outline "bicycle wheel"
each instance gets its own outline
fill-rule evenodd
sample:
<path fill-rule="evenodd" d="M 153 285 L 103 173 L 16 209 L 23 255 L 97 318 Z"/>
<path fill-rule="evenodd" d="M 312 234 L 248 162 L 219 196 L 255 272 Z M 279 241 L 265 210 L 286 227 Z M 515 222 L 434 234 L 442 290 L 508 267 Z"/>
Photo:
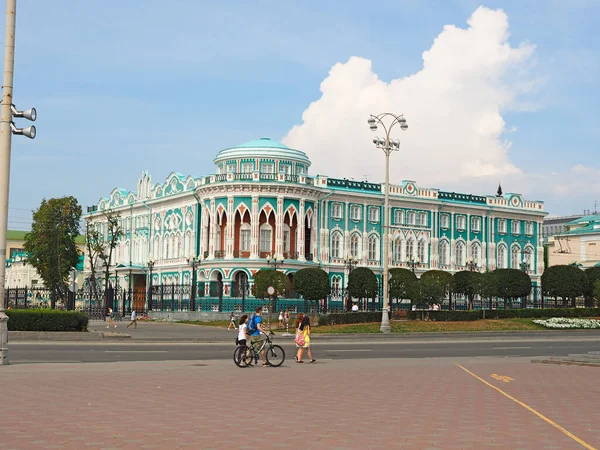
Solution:
<path fill-rule="evenodd" d="M 271 345 L 269 349 L 267 349 L 266 354 L 266 359 L 268 364 L 274 367 L 278 367 L 282 365 L 285 360 L 285 353 L 282 347 L 278 345 Z"/>
<path fill-rule="evenodd" d="M 234 362 L 238 367 L 242 368 L 246 367 L 250 364 L 251 360 L 246 353 L 250 350 L 245 346 L 241 345 L 236 348 L 234 352 L 233 357 Z"/>

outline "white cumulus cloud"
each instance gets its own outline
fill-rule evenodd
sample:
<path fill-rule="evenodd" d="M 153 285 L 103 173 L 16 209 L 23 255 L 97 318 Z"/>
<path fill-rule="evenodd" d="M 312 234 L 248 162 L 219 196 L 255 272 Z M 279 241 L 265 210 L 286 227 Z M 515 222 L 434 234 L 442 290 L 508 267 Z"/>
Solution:
<path fill-rule="evenodd" d="M 505 136 L 515 128 L 506 126 L 502 113 L 511 109 L 522 110 L 527 103 L 523 96 L 536 88 L 536 79 L 530 72 L 535 47 L 527 42 L 515 47 L 510 44 L 508 17 L 503 11 L 479 7 L 469 19 L 467 29 L 448 24 L 435 39 L 430 49 L 423 53 L 423 68 L 416 73 L 387 82 L 381 81 L 373 71 L 371 61 L 360 57 L 351 57 L 347 62 L 335 64 L 320 85 L 322 95 L 303 112 L 301 124 L 294 126 L 283 140 L 287 145 L 306 151 L 313 164 L 310 173 L 359 179 L 368 174 L 370 181 L 382 181 L 385 161 L 382 152 L 371 143 L 374 136 L 382 136 L 381 129 L 374 133 L 370 131 L 366 122 L 369 115 L 388 111 L 404 115 L 410 128 L 404 132 L 396 126 L 391 137 L 401 139 L 401 150 L 392 154 L 391 162 L 391 183 L 397 183 L 404 179 L 411 179 L 423 186 L 456 189 L 485 181 L 485 189 L 489 188 L 503 176 L 518 177 L 522 171 L 511 162 L 509 156 L 510 143 Z M 397 54 L 388 57 L 403 58 L 400 48 Z M 481 193 L 481 187 L 472 190 Z"/>

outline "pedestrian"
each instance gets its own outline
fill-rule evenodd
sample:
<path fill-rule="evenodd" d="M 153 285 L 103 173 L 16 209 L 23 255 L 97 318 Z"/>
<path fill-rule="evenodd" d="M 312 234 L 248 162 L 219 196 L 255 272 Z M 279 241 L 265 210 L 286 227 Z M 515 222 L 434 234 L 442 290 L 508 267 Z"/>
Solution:
<path fill-rule="evenodd" d="M 289 329 L 290 315 L 289 308 L 285 311 L 284 315 L 284 319 L 285 323 L 286 331 L 287 332 L 289 333 Z"/>
<path fill-rule="evenodd" d="M 352 312 L 358 312 L 359 308 L 357 303 L 354 303 L 352 307 Z"/>
<path fill-rule="evenodd" d="M 134 325 L 134 329 L 137 329 L 137 314 L 135 310 L 132 310 L 131 315 L 131 321 L 127 326 L 128 329 L 131 325 Z"/>
<path fill-rule="evenodd" d="M 302 360 L 305 349 L 306 349 L 309 359 L 309 363 L 313 363 L 317 361 L 312 357 L 310 346 L 310 331 L 311 333 L 310 321 L 308 315 L 299 315 L 300 323 L 297 318 L 296 345 L 298 349 L 297 354 L 295 358 L 297 363 L 303 363 L 303 360 Z"/>
<path fill-rule="evenodd" d="M 246 333 L 247 326 L 246 322 L 249 316 L 245 314 L 240 317 L 239 322 L 239 330 L 238 335 L 236 339 L 236 345 L 242 345 L 246 346 L 247 344 L 248 335 Z"/>
<path fill-rule="evenodd" d="M 107 328 L 111 327 L 109 326 L 113 324 L 115 329 L 117 326 L 114 322 L 114 313 L 112 309 L 112 308 L 109 307 L 106 319 L 107 321 Z"/>
<path fill-rule="evenodd" d="M 228 326 L 228 330 L 230 330 L 232 326 L 233 326 L 236 331 L 238 328 L 236 326 L 234 313 L 232 310 L 230 317 L 230 321 Z"/>
<path fill-rule="evenodd" d="M 278 315 L 279 323 L 279 328 L 282 329 L 283 327 L 284 316 L 283 315 L 283 310 L 280 310 L 279 317 Z"/>

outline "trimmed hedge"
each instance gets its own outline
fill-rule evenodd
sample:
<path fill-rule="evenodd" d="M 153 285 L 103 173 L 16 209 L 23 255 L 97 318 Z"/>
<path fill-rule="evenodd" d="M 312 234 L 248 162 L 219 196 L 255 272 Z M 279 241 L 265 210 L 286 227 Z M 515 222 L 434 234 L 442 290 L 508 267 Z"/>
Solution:
<path fill-rule="evenodd" d="M 26 309 L 20 310 L 7 310 L 6 313 L 9 317 L 8 326 L 9 331 L 42 331 L 65 332 L 76 332 L 87 331 L 88 319 L 87 315 L 80 312 L 72 311 L 65 311 L 46 309 Z"/>
<path fill-rule="evenodd" d="M 346 313 L 338 313 L 319 316 L 319 325 L 328 325 L 349 324 L 358 323 L 377 322 L 381 322 L 382 315 L 381 312 L 348 312 Z"/>
<path fill-rule="evenodd" d="M 563 317 L 567 318 L 588 317 L 595 317 L 600 316 L 600 308 L 551 308 L 549 309 L 518 309 L 496 310 L 485 310 L 485 319 L 524 318 L 542 318 Z M 483 315 L 481 310 L 474 310 L 470 311 L 407 311 L 407 320 L 417 320 L 428 319 L 432 321 L 472 321 L 482 319 Z"/>

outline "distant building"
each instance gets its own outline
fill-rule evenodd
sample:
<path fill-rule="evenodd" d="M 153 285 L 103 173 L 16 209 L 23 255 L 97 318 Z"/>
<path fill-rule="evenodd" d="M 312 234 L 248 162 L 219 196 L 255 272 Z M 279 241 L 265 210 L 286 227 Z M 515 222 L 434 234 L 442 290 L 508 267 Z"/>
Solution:
<path fill-rule="evenodd" d="M 548 266 L 575 264 L 584 268 L 600 265 L 600 214 L 596 214 L 576 218 L 564 224 L 564 230 L 556 233 L 548 237 L 547 243 L 548 253 Z"/>
<path fill-rule="evenodd" d="M 545 217 L 542 226 L 542 237 L 545 243 L 548 239 L 548 238 L 557 234 L 564 233 L 567 229 L 566 227 L 569 222 L 579 219 L 583 216 L 581 215 L 572 215 L 568 216 L 551 216 Z"/>

